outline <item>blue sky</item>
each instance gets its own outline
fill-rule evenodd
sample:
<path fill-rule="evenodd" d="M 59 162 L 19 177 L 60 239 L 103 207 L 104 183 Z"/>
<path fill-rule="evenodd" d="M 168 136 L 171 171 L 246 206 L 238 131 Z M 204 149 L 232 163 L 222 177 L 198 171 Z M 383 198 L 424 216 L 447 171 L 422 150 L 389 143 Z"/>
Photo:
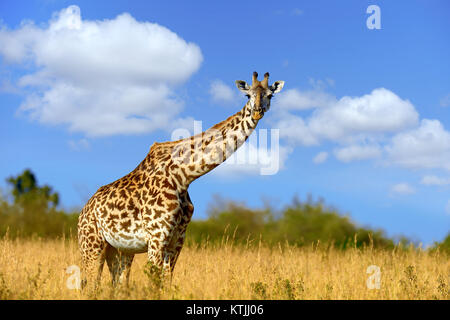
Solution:
<path fill-rule="evenodd" d="M 285 88 L 273 100 L 271 109 L 259 124 L 257 129 L 279 129 L 280 169 L 275 175 L 261 175 L 258 166 L 224 166 L 194 182 L 189 189 L 195 208 L 194 218 L 202 219 L 215 194 L 257 207 L 266 201 L 278 209 L 289 203 L 294 195 L 320 197 L 361 225 L 385 229 L 390 237 L 402 234 L 427 244 L 442 240 L 450 228 L 450 43 L 450 4 L 446 1 L 285 1 L 278 3 L 267 1 L 188 2 L 174 1 L 27 1 L 0 1 L 0 151 L 0 186 L 5 190 L 5 179 L 29 167 L 35 172 L 40 183 L 52 185 L 61 195 L 62 207 L 81 207 L 98 188 L 127 174 L 144 158 L 153 142 L 170 140 L 174 129 L 182 127 L 193 133 L 193 120 L 202 121 L 203 130 L 238 111 L 246 103 L 233 84 L 238 78 L 250 82 L 252 71 L 271 72 L 271 81 L 285 80 Z M 381 29 L 368 29 L 366 8 L 374 3 L 380 7 Z"/>

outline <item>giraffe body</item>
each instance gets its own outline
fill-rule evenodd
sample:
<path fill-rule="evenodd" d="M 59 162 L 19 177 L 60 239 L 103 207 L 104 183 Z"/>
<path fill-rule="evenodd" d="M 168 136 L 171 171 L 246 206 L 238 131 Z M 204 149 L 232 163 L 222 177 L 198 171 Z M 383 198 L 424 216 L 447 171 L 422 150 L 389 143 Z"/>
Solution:
<path fill-rule="evenodd" d="M 181 140 L 162 143 L 154 143 L 145 159 L 130 173 L 114 182 L 100 188 L 85 205 L 79 217 L 78 230 L 79 245 L 82 258 L 82 268 L 85 279 L 97 276 L 96 281 L 99 281 L 105 260 L 111 273 L 114 284 L 124 280 L 128 281 L 130 270 L 134 255 L 138 253 L 147 253 L 149 262 L 167 273 L 172 272 L 184 242 L 186 229 L 194 210 L 188 191 L 190 183 L 219 165 L 241 146 L 252 132 L 265 111 L 269 108 L 271 95 L 281 90 L 284 82 L 277 82 L 269 87 L 267 83 L 268 73 L 263 81 L 258 82 L 254 72 L 252 88 L 242 81 L 236 82 L 239 89 L 249 95 L 249 101 L 242 110 L 200 134 Z"/>

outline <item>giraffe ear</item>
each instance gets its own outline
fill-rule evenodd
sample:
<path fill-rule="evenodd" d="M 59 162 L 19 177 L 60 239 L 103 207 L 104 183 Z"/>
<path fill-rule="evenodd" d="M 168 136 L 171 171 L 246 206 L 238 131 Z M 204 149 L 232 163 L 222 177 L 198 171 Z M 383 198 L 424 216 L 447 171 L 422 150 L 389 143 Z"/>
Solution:
<path fill-rule="evenodd" d="M 247 94 L 247 93 L 250 88 L 249 86 L 245 81 L 241 80 L 236 80 L 235 82 L 238 89 L 242 92 L 246 94 Z"/>
<path fill-rule="evenodd" d="M 274 82 L 270 87 L 270 91 L 271 89 L 272 93 L 276 93 L 280 92 L 284 85 L 284 81 L 278 81 Z"/>

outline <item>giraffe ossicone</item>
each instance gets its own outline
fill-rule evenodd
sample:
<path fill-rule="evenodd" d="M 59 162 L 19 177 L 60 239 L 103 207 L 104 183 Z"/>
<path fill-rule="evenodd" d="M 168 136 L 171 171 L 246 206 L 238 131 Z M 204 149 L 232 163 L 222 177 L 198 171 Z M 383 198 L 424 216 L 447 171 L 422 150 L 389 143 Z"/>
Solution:
<path fill-rule="evenodd" d="M 254 71 L 251 86 L 241 80 L 236 80 L 236 85 L 240 91 L 246 94 L 248 101 L 240 111 L 201 133 L 181 140 L 153 144 L 147 156 L 133 171 L 121 178 L 98 189 L 81 211 L 78 223 L 78 240 L 82 261 L 83 285 L 90 282 L 99 283 L 105 260 L 111 273 L 113 284 L 124 281 L 128 282 L 132 263 L 135 253 L 147 253 L 149 263 L 165 273 L 172 273 L 184 242 L 186 229 L 191 219 L 194 209 L 188 191 L 189 185 L 195 180 L 213 169 L 223 162 L 244 143 L 256 127 L 259 121 L 270 108 L 271 98 L 283 88 L 285 81 L 277 81 L 269 85 L 269 73 L 265 73 L 263 81 L 258 81 L 258 74 Z"/>

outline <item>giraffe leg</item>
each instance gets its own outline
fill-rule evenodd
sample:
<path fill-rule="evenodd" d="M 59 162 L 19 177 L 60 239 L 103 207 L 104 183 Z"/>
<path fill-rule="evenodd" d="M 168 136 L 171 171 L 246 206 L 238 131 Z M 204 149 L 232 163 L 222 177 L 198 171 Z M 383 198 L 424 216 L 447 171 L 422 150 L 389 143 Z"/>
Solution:
<path fill-rule="evenodd" d="M 170 264 L 171 270 L 171 274 L 173 274 L 174 268 L 176 264 L 178 258 L 184 243 L 185 236 L 184 232 L 179 238 L 177 243 L 175 247 L 172 251 L 171 261 Z"/>
<path fill-rule="evenodd" d="M 161 288 L 168 285 L 170 288 L 174 268 L 178 257 L 184 242 L 185 234 L 185 228 L 181 227 L 181 228 L 174 230 L 171 239 L 168 243 L 165 242 L 163 246 L 155 246 L 160 243 L 154 240 L 153 245 L 149 245 L 148 255 L 149 267 L 148 272 L 155 283 L 158 283 Z"/>
<path fill-rule="evenodd" d="M 192 203 L 188 192 L 184 193 L 184 198 L 181 207 L 183 211 L 182 219 L 179 225 L 171 246 L 171 255 L 170 268 L 171 274 L 173 274 L 174 268 L 182 248 L 184 244 L 186 234 L 186 230 L 194 211 L 194 207 Z"/>
<path fill-rule="evenodd" d="M 95 290 L 98 286 L 100 282 L 103 268 L 105 260 L 105 254 L 104 245 L 97 248 L 87 254 L 85 252 L 82 258 L 82 269 L 81 267 L 83 277 L 82 280 L 82 289 L 88 286 Z"/>
<path fill-rule="evenodd" d="M 164 273 L 163 270 L 163 254 L 161 249 L 151 248 L 151 246 L 149 246 L 148 253 L 148 260 L 145 272 L 150 279 L 155 285 L 160 286 L 162 285 L 162 281 Z"/>
<path fill-rule="evenodd" d="M 159 241 L 155 240 L 156 241 L 151 241 L 148 247 L 148 262 L 146 272 L 150 279 L 155 285 L 161 289 L 166 286 L 166 280 L 170 279 L 171 270 L 172 252 L 170 251 L 166 242 L 162 246 Z"/>
<path fill-rule="evenodd" d="M 170 265 L 171 274 L 173 274 L 174 268 L 182 248 L 184 244 L 186 234 L 186 230 L 189 223 L 191 219 L 194 209 L 188 193 L 184 196 L 187 197 L 182 205 L 183 214 L 183 218 L 181 222 L 178 227 L 178 229 L 175 235 L 177 236 L 172 240 L 171 252 L 172 250 Z"/>
<path fill-rule="evenodd" d="M 100 281 L 105 259 L 105 253 L 106 243 L 103 237 L 99 233 L 93 232 L 92 223 L 89 219 L 82 219 L 78 231 L 78 238 L 81 257 L 82 264 L 81 269 L 82 275 L 81 284 L 84 289 L 88 284 L 92 289 L 96 289 Z"/>
<path fill-rule="evenodd" d="M 148 271 L 153 279 L 160 283 L 161 288 L 167 278 L 171 284 L 171 282 L 173 271 L 178 257 L 184 242 L 186 228 L 192 216 L 193 210 L 193 206 L 190 200 L 189 193 L 184 195 L 185 199 L 181 205 L 182 215 L 182 221 L 172 230 L 167 238 L 162 241 L 159 239 L 151 238 L 148 245 L 148 261 L 149 267 Z"/>
<path fill-rule="evenodd" d="M 108 244 L 106 250 L 106 258 L 107 264 L 111 274 L 113 287 L 118 284 L 124 284 L 128 286 L 131 267 L 134 258 L 134 254 L 130 254 L 126 253 L 120 251 Z"/>

